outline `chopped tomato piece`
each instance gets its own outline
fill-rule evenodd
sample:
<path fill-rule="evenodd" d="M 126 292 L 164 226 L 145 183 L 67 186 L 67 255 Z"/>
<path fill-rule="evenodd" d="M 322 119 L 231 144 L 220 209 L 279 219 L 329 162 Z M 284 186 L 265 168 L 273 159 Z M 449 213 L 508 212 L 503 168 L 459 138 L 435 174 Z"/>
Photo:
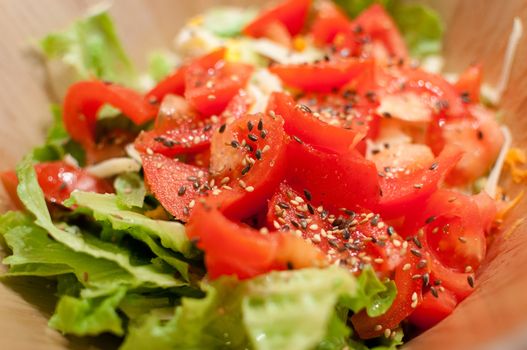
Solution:
<path fill-rule="evenodd" d="M 253 70 L 252 66 L 242 63 L 236 63 L 220 60 L 212 67 L 204 65 L 199 61 L 193 63 L 187 69 L 185 79 L 185 97 L 192 107 L 206 117 L 219 114 L 224 110 L 231 100 L 247 83 Z"/>
<path fill-rule="evenodd" d="M 457 81 L 454 86 L 457 91 L 460 95 L 462 99 L 465 103 L 479 103 L 480 99 L 480 94 L 482 79 L 482 65 L 480 64 L 471 66 L 460 75 Z"/>
<path fill-rule="evenodd" d="M 261 37 L 265 37 L 283 46 L 290 48 L 292 45 L 292 38 L 287 27 L 282 23 L 278 21 L 273 21 L 266 25 L 266 26 L 262 33 Z"/>
<path fill-rule="evenodd" d="M 377 210 L 384 218 L 394 218 L 418 210 L 419 206 L 436 191 L 440 182 L 461 157 L 461 152 L 455 148 L 447 148 L 431 163 L 425 165 L 420 169 L 410 172 L 387 168 L 380 170 L 379 174 L 380 178 L 381 196 Z"/>
<path fill-rule="evenodd" d="M 354 209 L 358 206 L 368 208 L 376 206 L 379 199 L 379 188 L 375 166 L 372 162 L 365 160 L 363 156 L 356 151 L 341 155 L 328 153 L 315 149 L 311 146 L 304 143 L 299 139 L 293 136 L 294 140 L 290 142 L 288 150 L 288 165 L 287 178 L 290 185 L 301 192 L 305 189 L 311 192 L 318 203 L 330 210 L 336 210 L 343 208 Z"/>
<path fill-rule="evenodd" d="M 267 200 L 273 193 L 285 176 L 286 166 L 286 151 L 288 140 L 283 128 L 283 119 L 278 116 L 271 117 L 270 115 L 258 114 L 256 115 L 247 115 L 228 125 L 224 124 L 214 132 L 211 147 L 211 173 L 218 187 L 217 194 L 212 196 L 211 201 L 220 206 L 222 211 L 229 217 L 240 219 L 246 218 L 256 213 L 265 206 Z"/>
<path fill-rule="evenodd" d="M 142 132 L 135 141 L 135 146 L 138 151 L 144 153 L 149 152 L 160 153 L 170 157 L 181 154 L 190 154 L 202 152 L 210 146 L 210 141 L 215 125 L 211 120 L 202 120 L 195 111 L 188 107 L 184 101 L 179 101 L 183 98 L 172 95 L 167 95 L 164 99 L 162 104 L 153 130 Z"/>
<path fill-rule="evenodd" d="M 422 303 L 422 291 L 424 282 L 422 278 L 412 278 L 416 275 L 425 275 L 428 271 L 427 264 L 421 265 L 422 255 L 412 244 L 407 247 L 416 253 L 408 253 L 396 269 L 394 279 L 397 289 L 397 294 L 390 308 L 383 315 L 376 317 L 369 317 L 364 310 L 352 316 L 351 321 L 360 338 L 365 339 L 374 338 L 383 335 L 386 329 L 393 330 L 417 308 Z"/>
<path fill-rule="evenodd" d="M 250 278 L 274 270 L 284 270 L 290 268 L 301 268 L 313 266 L 320 266 L 324 264 L 324 259 L 320 252 L 308 242 L 289 233 L 274 233 L 266 234 L 231 221 L 211 205 L 199 203 L 194 210 L 186 228 L 188 237 L 197 240 L 197 246 L 205 252 L 205 264 L 210 277 L 215 278 L 224 275 L 234 275 L 241 279 Z"/>
<path fill-rule="evenodd" d="M 322 46 L 332 43 L 337 34 L 346 32 L 351 27 L 351 23 L 345 14 L 332 3 L 328 1 L 324 1 L 320 3 L 311 30 L 315 44 Z"/>
<path fill-rule="evenodd" d="M 114 193 L 113 189 L 110 183 L 103 179 L 93 176 L 83 169 L 75 167 L 62 161 L 54 161 L 50 162 L 40 163 L 35 165 L 35 169 L 38 181 L 41 188 L 47 201 L 56 204 L 62 204 L 70 197 L 71 193 L 75 190 L 100 193 Z M 10 171 L 2 173 L 1 178 L 5 188 L 12 200 L 16 203 L 21 203 L 18 198 L 16 191 L 18 184 L 18 180 L 14 171 Z"/>
<path fill-rule="evenodd" d="M 311 0 L 285 0 L 274 7 L 267 10 L 262 13 L 255 19 L 246 26 L 243 30 L 244 34 L 254 37 L 260 37 L 265 36 L 269 25 L 276 21 L 277 21 L 284 25 L 292 36 L 299 34 L 302 29 L 307 18 L 308 12 L 311 5 Z"/>
<path fill-rule="evenodd" d="M 95 143 L 95 125 L 97 117 L 97 113 L 102 106 L 106 104 L 118 109 L 136 124 L 142 124 L 153 119 L 156 114 L 156 108 L 149 103 L 139 93 L 124 87 L 114 84 L 110 84 L 99 81 L 82 81 L 71 85 L 66 94 L 63 107 L 63 118 L 65 127 L 72 139 L 80 143 L 85 147 L 89 149 L 94 147 Z"/>
<path fill-rule="evenodd" d="M 186 221 L 189 217 L 191 211 L 199 197 L 209 191 L 210 187 L 208 181 L 208 173 L 207 169 L 198 167 L 183 163 L 175 159 L 172 159 L 160 154 L 142 154 L 141 156 L 146 184 L 155 197 L 166 210 L 178 220 Z"/>
<path fill-rule="evenodd" d="M 350 27 L 347 32 L 341 35 L 337 35 L 335 39 L 335 44 L 341 55 L 347 57 L 351 55 L 359 57 L 374 57 L 379 60 L 385 61 L 392 57 L 400 59 L 408 59 L 408 52 L 405 42 L 393 20 L 386 12 L 382 6 L 378 4 L 374 4 L 360 14 L 357 18 L 353 20 Z"/>
<path fill-rule="evenodd" d="M 446 289 L 439 291 L 434 286 L 435 292 L 428 291 L 424 294 L 422 302 L 409 317 L 410 322 L 423 330 L 429 329 L 441 321 L 453 312 L 457 304 L 457 299 L 453 293 Z"/>
<path fill-rule="evenodd" d="M 152 89 L 146 94 L 146 99 L 151 103 L 160 103 L 167 94 L 183 95 L 185 90 L 185 80 L 186 72 L 190 63 L 186 63 L 178 68 L 170 75 L 161 81 Z M 208 54 L 193 60 L 192 62 L 197 62 L 204 67 L 212 67 L 220 60 L 224 58 L 226 50 L 225 48 L 220 48 Z"/>
<path fill-rule="evenodd" d="M 401 239 L 393 230 L 388 228 L 379 216 L 362 209 L 358 211 L 343 210 L 337 215 L 330 213 L 321 206 L 316 206 L 316 200 L 309 191 L 305 190 L 301 193 L 295 190 L 285 183 L 281 183 L 279 191 L 270 199 L 267 217 L 269 227 L 283 231 L 290 231 L 311 242 L 325 254 L 330 262 L 335 262 L 355 273 L 360 273 L 364 265 L 364 261 L 371 261 L 374 269 L 379 273 L 388 276 L 400 262 L 400 249 L 393 244 L 393 240 Z"/>
<path fill-rule="evenodd" d="M 11 171 L 7 170 L 9 171 L 0 172 L 0 179 L 4 188 L 12 203 L 16 208 L 22 210 L 24 207 L 23 203 L 20 200 L 17 193 L 18 179 L 15 171 Z"/>
<path fill-rule="evenodd" d="M 284 93 L 275 93 L 272 94 L 267 108 L 269 113 L 273 113 L 283 117 L 285 121 L 284 127 L 286 132 L 290 135 L 298 137 L 307 143 L 317 148 L 339 153 L 345 153 L 350 151 L 365 135 L 365 129 L 357 131 L 329 124 L 318 117 L 305 105 L 297 105 L 292 98 Z"/>
<path fill-rule="evenodd" d="M 353 58 L 341 58 L 337 59 L 319 61 L 311 64 L 296 64 L 274 65 L 269 68 L 271 72 L 279 76 L 282 81 L 287 85 L 301 90 L 307 92 L 330 92 L 343 86 L 363 73 L 373 68 L 373 61 Z"/>

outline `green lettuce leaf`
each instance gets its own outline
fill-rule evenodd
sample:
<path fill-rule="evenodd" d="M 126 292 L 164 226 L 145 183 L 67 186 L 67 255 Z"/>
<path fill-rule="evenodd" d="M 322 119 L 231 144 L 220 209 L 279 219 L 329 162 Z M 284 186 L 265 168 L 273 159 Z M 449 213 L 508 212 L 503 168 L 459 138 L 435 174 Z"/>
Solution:
<path fill-rule="evenodd" d="M 356 292 L 357 285 L 354 277 L 346 271 L 337 267 L 333 267 L 326 269 L 309 269 L 293 271 L 274 272 L 246 281 L 241 282 L 228 278 L 222 278 L 205 287 L 207 294 L 203 299 L 183 298 L 181 306 L 176 308 L 175 316 L 167 322 L 154 315 L 148 315 L 141 324 L 133 325 L 122 349 L 140 349 L 146 346 L 162 349 L 176 348 L 187 349 L 229 349 L 252 348 L 257 350 L 270 349 L 312 349 L 326 339 L 326 344 L 346 344 L 346 339 L 350 332 L 341 318 L 336 315 L 336 305 L 343 296 L 352 297 Z"/>
<path fill-rule="evenodd" d="M 136 207 L 140 208 L 143 206 L 144 200 L 146 194 L 146 190 L 143 179 L 141 177 L 138 173 L 126 173 L 118 175 L 114 181 L 114 187 L 116 191 L 117 197 L 117 201 L 118 205 L 124 208 L 131 208 Z"/>
<path fill-rule="evenodd" d="M 173 71 L 180 61 L 177 56 L 170 52 L 166 51 L 155 51 L 150 54 L 148 60 L 148 73 L 150 77 L 154 82 L 158 82 L 167 76 Z"/>
<path fill-rule="evenodd" d="M 108 295 L 91 298 L 78 298 L 67 295 L 61 297 L 58 303 L 54 314 L 49 321 L 50 326 L 65 333 L 81 336 L 94 336 L 106 332 L 110 332 L 117 335 L 123 335 L 124 331 L 121 319 L 116 309 L 126 293 L 126 288 L 122 287 Z"/>
<path fill-rule="evenodd" d="M 356 17 L 364 10 L 375 3 L 381 4 L 393 18 L 405 40 L 412 57 L 418 58 L 422 58 L 428 55 L 439 54 L 442 48 L 442 39 L 444 30 L 440 15 L 432 9 L 424 5 L 418 4 L 408 4 L 398 0 L 332 0 L 352 18 Z"/>
<path fill-rule="evenodd" d="M 57 87 L 60 96 L 68 85 L 77 80 L 96 77 L 102 79 L 134 87 L 138 84 L 137 75 L 133 66 L 122 46 L 116 32 L 112 19 L 106 11 L 99 10 L 73 23 L 71 27 L 64 31 L 50 34 L 40 41 L 40 48 L 45 57 L 49 59 L 49 65 L 52 82 L 60 82 L 61 86 Z"/>
<path fill-rule="evenodd" d="M 214 34 L 221 37 L 234 37 L 240 34 L 245 25 L 249 23 L 258 13 L 255 9 L 249 8 L 233 7 L 226 6 L 222 7 L 214 7 L 203 14 L 203 26 Z"/>
<path fill-rule="evenodd" d="M 183 282 L 178 280 L 171 275 L 160 272 L 154 265 L 150 264 L 138 266 L 131 263 L 130 258 L 130 251 L 111 243 L 102 241 L 96 237 L 86 234 L 82 234 L 79 230 L 74 227 L 69 227 L 65 225 L 57 226 L 52 222 L 42 191 L 37 180 L 31 157 L 25 157 L 23 161 L 17 166 L 17 174 L 19 181 L 17 192 L 19 197 L 26 207 L 36 218 L 35 223 L 47 231 L 50 236 L 56 241 L 62 244 L 73 251 L 79 253 L 83 253 L 92 257 L 113 262 L 133 276 L 137 283 L 146 286 L 164 287 L 165 288 L 181 286 Z"/>

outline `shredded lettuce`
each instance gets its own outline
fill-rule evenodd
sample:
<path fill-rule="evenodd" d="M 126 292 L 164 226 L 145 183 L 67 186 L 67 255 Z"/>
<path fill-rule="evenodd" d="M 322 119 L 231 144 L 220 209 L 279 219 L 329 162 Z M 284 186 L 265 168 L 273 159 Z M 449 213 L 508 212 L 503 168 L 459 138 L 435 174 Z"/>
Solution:
<path fill-rule="evenodd" d="M 77 80 L 95 77 L 133 87 L 138 85 L 137 74 L 118 37 L 112 20 L 108 13 L 104 11 L 98 11 L 75 22 L 66 31 L 49 34 L 39 42 L 42 52 L 49 61 L 50 81 L 56 84 L 55 89 L 59 96 L 63 96 L 64 92 L 69 85 Z"/>
<path fill-rule="evenodd" d="M 214 7 L 203 14 L 203 27 L 220 37 L 234 37 L 240 34 L 245 25 L 251 21 L 257 14 L 257 10 L 251 8 L 247 9 L 247 8 L 223 6 L 224 7 Z"/>
<path fill-rule="evenodd" d="M 393 18 L 402 34 L 407 44 L 412 57 L 419 58 L 440 53 L 442 46 L 442 40 L 444 28 L 439 14 L 432 9 L 424 5 L 418 4 L 410 4 L 397 0 L 332 0 L 352 18 L 356 17 L 364 10 L 375 3 L 381 4 Z"/>
<path fill-rule="evenodd" d="M 144 201 L 146 193 L 145 185 L 143 180 L 139 174 L 130 172 L 122 174 L 116 177 L 114 181 L 114 187 L 117 194 L 117 198 L 116 198 L 118 206 L 119 206 L 125 209 L 130 209 L 134 207 L 142 208 Z"/>

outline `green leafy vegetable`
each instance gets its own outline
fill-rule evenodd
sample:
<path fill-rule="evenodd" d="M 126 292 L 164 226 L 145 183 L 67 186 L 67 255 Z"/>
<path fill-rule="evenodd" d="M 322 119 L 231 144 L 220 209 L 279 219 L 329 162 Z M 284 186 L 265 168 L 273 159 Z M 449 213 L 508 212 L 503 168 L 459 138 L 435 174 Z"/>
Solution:
<path fill-rule="evenodd" d="M 121 319 L 116 310 L 119 304 L 125 295 L 127 289 L 122 287 L 108 295 L 91 298 L 77 298 L 67 295 L 60 298 L 55 313 L 49 321 L 50 326 L 65 333 L 81 336 L 96 335 L 106 332 L 110 332 L 122 336 L 124 332 Z"/>
<path fill-rule="evenodd" d="M 35 223 L 39 226 L 45 229 L 52 238 L 75 252 L 89 255 L 95 258 L 104 259 L 115 263 L 120 267 L 132 275 L 138 284 L 142 284 L 146 286 L 171 287 L 180 286 L 182 282 L 169 275 L 157 271 L 154 265 L 147 265 L 139 266 L 133 265 L 130 261 L 130 251 L 111 243 L 101 241 L 97 238 L 88 234 L 83 235 L 72 227 L 68 227 L 64 225 L 61 229 L 53 223 L 48 211 L 42 190 L 39 186 L 34 168 L 30 157 L 25 157 L 23 161 L 17 166 L 17 175 L 19 180 L 18 191 L 18 196 L 27 208 L 36 218 Z"/>
<path fill-rule="evenodd" d="M 106 11 L 99 11 L 77 21 L 68 29 L 64 31 L 50 34 L 40 41 L 40 47 L 44 55 L 51 61 L 49 67 L 52 71 L 51 82 L 63 82 L 58 89 L 61 94 L 73 82 L 80 79 L 87 79 L 95 77 L 131 86 L 137 86 L 137 75 L 121 44 L 110 16 Z"/>
<path fill-rule="evenodd" d="M 114 187 L 116 191 L 117 195 L 117 201 L 118 205 L 124 208 L 128 208 L 137 207 L 141 208 L 143 206 L 144 200 L 146 193 L 145 185 L 143 180 L 138 173 L 125 173 L 116 177 L 114 183 Z"/>
<path fill-rule="evenodd" d="M 259 13 L 254 9 L 246 9 L 238 7 L 215 7 L 206 12 L 203 16 L 203 27 L 215 34 L 221 37 L 233 37 L 239 35 L 246 24 L 247 24 Z"/>
<path fill-rule="evenodd" d="M 405 40 L 411 55 L 417 58 L 422 58 L 426 56 L 440 53 L 442 46 L 442 39 L 444 30 L 442 22 L 439 14 L 430 8 L 420 4 L 408 4 L 398 0 L 332 0 L 352 18 L 356 17 L 364 10 L 375 3 L 381 4 L 393 18 Z"/>
<path fill-rule="evenodd" d="M 167 51 L 156 51 L 149 54 L 148 64 L 148 68 L 149 76 L 155 81 L 153 82 L 158 82 L 167 76 L 172 72 L 179 62 L 179 59 L 173 54 Z"/>

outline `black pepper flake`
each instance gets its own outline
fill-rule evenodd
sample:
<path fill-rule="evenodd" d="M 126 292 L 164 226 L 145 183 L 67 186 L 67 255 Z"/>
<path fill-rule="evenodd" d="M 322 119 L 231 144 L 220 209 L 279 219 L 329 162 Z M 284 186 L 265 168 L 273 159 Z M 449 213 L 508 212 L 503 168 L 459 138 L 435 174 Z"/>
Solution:
<path fill-rule="evenodd" d="M 183 196 L 185 194 L 186 190 L 186 186 L 182 185 L 178 190 L 178 196 Z"/>
<path fill-rule="evenodd" d="M 254 142 L 256 142 L 258 139 L 259 138 L 255 135 L 251 133 L 249 133 L 247 137 L 248 137 L 248 139 Z"/>
<path fill-rule="evenodd" d="M 436 218 L 435 216 L 431 216 L 427 218 L 425 222 L 427 224 L 429 224 L 433 222 L 433 220 L 434 222 Z"/>
<path fill-rule="evenodd" d="M 482 131 L 481 130 L 477 130 L 477 136 L 479 140 L 482 140 L 484 137 L 484 135 Z"/>
<path fill-rule="evenodd" d="M 467 281 L 470 287 L 473 288 L 474 288 L 474 279 L 472 275 L 470 275 L 467 277 Z"/>
<path fill-rule="evenodd" d="M 411 249 L 410 251 L 414 256 L 418 257 L 422 257 L 422 255 L 420 251 L 416 249 Z"/>
<path fill-rule="evenodd" d="M 223 133 L 224 132 L 226 128 L 226 124 L 222 124 L 219 128 L 219 133 Z"/>

